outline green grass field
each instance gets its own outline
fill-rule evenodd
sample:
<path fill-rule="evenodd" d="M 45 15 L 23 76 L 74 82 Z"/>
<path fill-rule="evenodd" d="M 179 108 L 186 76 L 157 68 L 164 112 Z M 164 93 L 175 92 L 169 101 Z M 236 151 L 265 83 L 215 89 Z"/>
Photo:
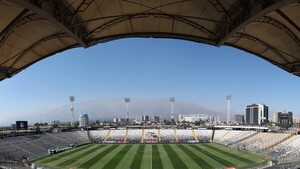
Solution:
<path fill-rule="evenodd" d="M 223 146 L 211 143 L 205 144 L 122 144 L 118 145 L 106 144 L 91 144 L 69 151 L 41 159 L 35 162 L 38 165 L 48 166 L 50 168 L 77 168 L 106 169 L 185 169 L 211 169 L 215 168 L 219 169 L 228 167 L 243 168 L 252 167 L 261 164 L 266 160 L 261 157 L 244 152 L 233 151 Z"/>

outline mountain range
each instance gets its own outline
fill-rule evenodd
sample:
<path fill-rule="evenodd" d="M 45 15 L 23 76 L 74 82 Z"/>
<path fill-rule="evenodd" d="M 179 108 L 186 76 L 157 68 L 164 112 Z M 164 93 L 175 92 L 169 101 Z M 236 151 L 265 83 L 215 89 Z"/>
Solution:
<path fill-rule="evenodd" d="M 123 99 L 100 99 L 98 100 L 93 100 L 74 103 L 75 115 L 75 119 L 78 119 L 79 115 L 86 112 L 91 120 L 98 120 L 102 121 L 107 120 L 111 120 L 115 117 L 120 118 L 126 118 L 126 107 L 125 103 Z M 134 118 L 138 115 L 142 115 L 146 114 L 150 116 L 158 116 L 162 119 L 170 119 L 170 114 L 171 109 L 169 100 L 165 99 L 146 100 L 138 99 L 136 100 L 132 100 L 129 104 L 129 118 Z M 70 109 L 70 105 L 64 105 L 59 107 L 45 110 L 41 110 L 37 112 L 27 113 L 23 114 L 17 119 L 28 120 L 30 125 L 36 122 L 47 122 L 51 120 L 70 121 L 72 117 Z M 226 112 L 219 112 L 212 110 L 207 109 L 197 104 L 178 101 L 174 102 L 174 111 L 176 115 L 181 114 L 204 114 L 217 116 L 221 119 L 226 119 Z"/>

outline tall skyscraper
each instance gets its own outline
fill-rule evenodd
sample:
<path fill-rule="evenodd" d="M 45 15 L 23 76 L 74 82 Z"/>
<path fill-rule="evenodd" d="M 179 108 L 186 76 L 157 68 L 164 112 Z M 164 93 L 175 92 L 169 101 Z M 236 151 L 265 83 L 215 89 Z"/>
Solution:
<path fill-rule="evenodd" d="M 153 118 L 154 122 L 159 122 L 160 120 L 159 116 L 154 116 Z"/>
<path fill-rule="evenodd" d="M 143 120 L 142 115 L 137 115 L 135 120 L 138 122 L 142 122 L 142 118 Z"/>
<path fill-rule="evenodd" d="M 268 107 L 266 105 L 262 104 L 253 104 L 246 107 L 246 124 L 251 125 L 264 125 L 268 124 Z"/>
<path fill-rule="evenodd" d="M 145 122 L 150 121 L 150 119 L 148 115 L 143 115 L 142 117 L 142 121 Z"/>
<path fill-rule="evenodd" d="M 79 118 L 79 127 L 87 127 L 89 123 L 89 121 L 88 114 L 84 113 L 85 114 L 81 114 Z"/>
<path fill-rule="evenodd" d="M 278 123 L 278 112 L 273 112 L 272 119 L 272 123 Z"/>

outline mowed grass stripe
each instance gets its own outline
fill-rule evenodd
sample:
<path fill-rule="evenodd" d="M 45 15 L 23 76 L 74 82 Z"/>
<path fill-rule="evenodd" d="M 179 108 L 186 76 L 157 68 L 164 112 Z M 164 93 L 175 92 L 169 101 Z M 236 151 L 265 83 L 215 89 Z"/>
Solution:
<path fill-rule="evenodd" d="M 152 169 L 152 146 L 151 144 L 147 144 L 145 148 L 145 150 L 143 156 L 141 167 L 141 169 Z"/>
<path fill-rule="evenodd" d="M 177 147 L 178 147 L 183 151 L 196 163 L 203 169 L 212 169 L 215 167 L 213 167 L 208 163 L 204 160 L 198 156 L 193 152 L 182 145 L 178 145 Z"/>
<path fill-rule="evenodd" d="M 65 167 L 72 164 L 73 163 L 82 158 L 96 151 L 101 148 L 107 146 L 105 145 L 101 145 L 99 146 L 98 146 L 86 152 L 78 154 L 78 155 L 73 158 L 70 159 L 62 162 L 57 165 L 57 166 L 61 167 Z"/>
<path fill-rule="evenodd" d="M 133 145 L 132 147 L 126 154 L 115 169 L 128 169 L 132 168 L 130 166 L 132 162 L 139 147 L 139 145 L 137 144 Z"/>
<path fill-rule="evenodd" d="M 90 144 L 90 145 L 79 147 L 81 148 L 76 148 L 75 150 L 71 150 L 67 152 L 61 153 L 63 154 L 53 155 L 52 157 L 48 158 L 45 159 L 40 161 L 40 162 L 44 163 L 48 163 L 53 162 L 62 158 L 78 152 L 82 150 L 86 149 L 94 145 Z"/>
<path fill-rule="evenodd" d="M 218 156 L 211 153 L 195 145 L 190 145 L 190 147 L 191 147 L 202 153 L 218 162 L 223 165 L 227 167 L 231 167 L 235 166 L 235 164 Z"/>
<path fill-rule="evenodd" d="M 250 164 L 256 162 L 249 159 L 242 157 L 224 150 L 217 148 L 208 144 L 207 144 L 202 145 L 208 148 L 216 151 L 229 157 L 231 157 L 239 160 L 244 162 L 248 164 Z"/>
<path fill-rule="evenodd" d="M 116 167 L 120 162 L 126 154 L 132 147 L 134 145 L 126 145 L 123 149 L 114 156 L 111 161 L 110 161 L 102 168 L 107 169 L 111 169 L 116 168 Z"/>
<path fill-rule="evenodd" d="M 92 158 L 81 165 L 80 164 L 79 168 L 89 168 L 93 165 L 98 161 L 100 160 L 110 152 L 118 147 L 120 145 L 114 145 L 110 147 L 102 152 L 99 153 Z"/>
<path fill-rule="evenodd" d="M 168 155 L 167 154 L 167 153 L 164 148 L 162 144 L 158 144 L 157 147 L 158 145 L 158 149 L 160 153 L 163 167 L 165 169 L 174 169 L 174 167 Z"/>
<path fill-rule="evenodd" d="M 161 159 L 159 151 L 157 145 L 152 145 L 152 168 L 157 169 L 161 169 L 163 168 Z"/>
<path fill-rule="evenodd" d="M 246 165 L 248 165 L 248 164 L 235 158 L 231 157 L 228 156 L 217 151 L 210 149 L 209 148 L 202 145 L 203 144 L 199 144 L 196 146 L 201 147 L 201 149 L 205 150 L 215 155 L 220 157 L 221 158 L 231 162 L 236 166 L 238 167 Z M 239 153 L 236 155 L 243 156 L 245 155 L 243 153 Z M 196 151 L 198 150 L 193 149 Z M 225 150 L 226 152 L 226 149 Z"/>
<path fill-rule="evenodd" d="M 133 169 L 140 169 L 141 167 L 142 160 L 145 148 L 145 145 L 140 145 L 134 158 L 131 164 L 130 168 Z"/>
<path fill-rule="evenodd" d="M 164 148 L 168 154 L 169 157 L 175 169 L 188 169 L 188 168 L 185 164 L 173 149 L 172 149 L 170 145 L 163 145 Z"/>

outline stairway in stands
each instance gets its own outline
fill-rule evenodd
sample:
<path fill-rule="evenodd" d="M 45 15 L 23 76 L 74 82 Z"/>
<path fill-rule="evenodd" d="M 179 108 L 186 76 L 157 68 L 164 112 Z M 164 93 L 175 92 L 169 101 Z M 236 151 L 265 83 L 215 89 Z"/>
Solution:
<path fill-rule="evenodd" d="M 174 135 L 177 143 L 178 143 L 178 139 L 176 129 L 174 129 Z"/>
<path fill-rule="evenodd" d="M 126 142 L 128 138 L 128 131 L 129 133 L 128 129 L 126 129 L 125 140 Z"/>
<path fill-rule="evenodd" d="M 229 145 L 237 144 L 238 143 L 245 140 L 258 134 L 260 132 L 254 132 L 254 133 L 242 138 L 230 143 Z"/>
<path fill-rule="evenodd" d="M 197 143 L 198 141 L 198 139 L 195 133 L 194 129 L 192 129 L 192 133 L 194 137 L 194 138 L 196 141 Z"/>
<path fill-rule="evenodd" d="M 142 143 L 144 143 L 144 129 L 142 129 Z"/>
<path fill-rule="evenodd" d="M 210 142 L 214 142 L 215 129 L 212 129 L 212 134 Z"/>
<path fill-rule="evenodd" d="M 106 142 L 106 141 L 109 137 L 111 130 L 112 129 L 109 129 L 105 137 L 104 142 Z"/>
<path fill-rule="evenodd" d="M 265 148 L 264 150 L 269 150 L 278 145 L 290 139 L 293 135 L 292 134 L 290 135 L 279 142 L 276 143 L 270 146 Z"/>
<path fill-rule="evenodd" d="M 227 130 L 224 135 L 221 136 L 219 140 L 216 140 L 220 142 L 221 141 L 222 141 L 225 136 L 229 134 L 228 133 L 231 131 Z"/>
<path fill-rule="evenodd" d="M 158 129 L 158 138 L 160 142 L 161 140 L 160 129 Z"/>

